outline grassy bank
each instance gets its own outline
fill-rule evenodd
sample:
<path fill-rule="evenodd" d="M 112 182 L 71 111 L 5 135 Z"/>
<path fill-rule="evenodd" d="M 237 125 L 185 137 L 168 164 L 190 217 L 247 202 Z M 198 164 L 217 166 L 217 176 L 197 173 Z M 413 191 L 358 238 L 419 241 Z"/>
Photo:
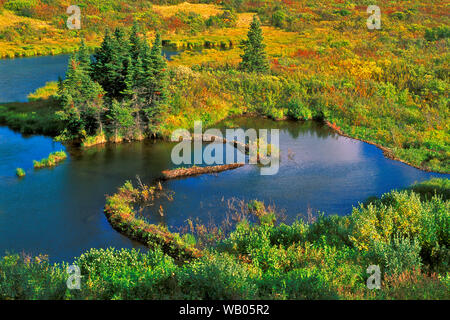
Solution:
<path fill-rule="evenodd" d="M 316 119 L 326 120 L 340 133 L 378 145 L 392 158 L 401 160 L 422 169 L 450 173 L 450 143 L 448 57 L 449 32 L 447 15 L 442 14 L 447 8 L 445 1 L 428 2 L 417 0 L 409 0 L 395 6 L 386 0 L 378 3 L 383 13 L 382 30 L 369 31 L 366 26 L 367 14 L 365 0 L 346 3 L 339 1 L 323 1 L 312 3 L 305 1 L 282 3 L 276 1 L 258 2 L 244 0 L 238 3 L 224 1 L 222 7 L 211 4 L 181 4 L 176 0 L 173 6 L 165 6 L 156 1 L 151 6 L 143 2 L 127 3 L 127 11 L 114 3 L 86 4 L 85 27 L 81 32 L 88 44 L 98 43 L 104 28 L 98 28 L 98 20 L 110 27 L 130 26 L 134 19 L 143 26 L 146 38 L 152 39 L 154 32 L 153 27 L 161 31 L 164 42 L 178 48 L 197 47 L 205 49 L 183 53 L 170 61 L 169 101 L 158 130 L 159 136 L 168 137 L 175 128 L 192 128 L 194 120 L 202 120 L 205 126 L 212 125 L 230 116 L 246 113 L 262 114 L 273 118 Z M 250 21 L 256 12 L 264 24 L 262 28 L 271 68 L 270 75 L 256 75 L 239 71 L 237 67 L 242 53 L 239 43 L 246 37 Z M 0 27 L 0 32 L 18 23 L 27 22 L 31 31 L 11 46 L 21 48 L 21 42 L 40 37 L 35 33 L 40 30 L 63 29 L 64 15 L 59 11 L 65 4 L 56 0 L 48 11 L 58 12 L 56 21 L 40 9 L 41 4 L 30 4 L 29 17 L 23 16 L 22 11 L 3 10 L 3 14 L 10 15 Z M 32 105 L 14 105 L 0 106 L 0 121 L 24 132 L 55 132 L 56 121 L 48 121 L 47 115 L 32 115 L 22 111 L 33 111 Z M 86 146 L 107 141 L 118 142 L 123 139 L 119 134 L 111 137 L 87 137 Z M 237 10 L 230 19 L 220 15 L 233 7 Z M 58 43 L 58 36 L 48 31 L 48 38 Z M 77 34 L 64 32 L 65 36 L 76 38 Z M 8 41 L 0 39 L 0 47 Z"/>
<path fill-rule="evenodd" d="M 21 103 L 19 102 L 0 104 L 0 124 L 9 126 L 12 129 L 25 134 L 41 134 L 53 136 L 57 135 L 62 130 L 62 124 L 54 113 L 60 109 L 58 103 L 52 99 L 42 100 Z"/>
<path fill-rule="evenodd" d="M 117 193 L 111 196 L 108 196 L 106 200 L 105 211 L 106 216 L 112 227 L 126 236 L 143 244 L 152 249 L 160 249 L 169 255 L 181 261 L 189 260 L 202 254 L 197 249 L 187 243 L 176 234 L 172 234 L 165 227 L 152 224 L 147 221 L 137 213 L 135 207 L 144 204 L 148 206 L 152 204 L 155 198 L 160 197 L 163 191 L 160 184 L 159 188 L 146 186 L 141 184 L 140 188 L 135 188 L 131 182 L 126 182 L 123 186 L 119 188 Z M 162 208 L 160 208 L 160 214 L 162 214 Z"/>
<path fill-rule="evenodd" d="M 63 151 L 59 151 L 55 152 L 51 152 L 47 158 L 44 158 L 39 161 L 35 160 L 33 162 L 33 166 L 35 169 L 48 168 L 54 167 L 67 158 L 67 154 Z"/>
<path fill-rule="evenodd" d="M 158 130 L 160 137 L 169 138 L 173 130 L 180 128 L 193 129 L 194 121 L 201 120 L 204 126 L 211 126 L 229 117 L 247 113 L 266 116 L 276 119 L 285 118 L 326 120 L 334 130 L 342 134 L 378 145 L 392 158 L 401 160 L 418 168 L 446 173 L 450 173 L 450 139 L 448 134 L 449 126 L 449 112 L 444 99 L 432 108 L 423 109 L 418 105 L 402 104 L 397 93 L 388 93 L 389 84 L 367 80 L 364 85 L 371 90 L 371 95 L 361 96 L 354 87 L 338 79 L 328 80 L 313 75 L 294 77 L 249 74 L 233 70 L 224 71 L 206 70 L 197 71 L 185 66 L 172 66 L 169 73 L 170 79 L 168 108 L 162 116 L 161 125 Z M 56 88 L 51 84 L 29 96 L 36 100 L 28 103 L 12 103 L 0 105 L 0 122 L 24 133 L 40 133 L 57 135 L 62 124 L 54 114 L 59 108 L 52 96 L 52 89 L 56 94 Z M 99 137 L 88 137 L 85 142 L 87 146 L 101 142 L 121 142 L 120 136 L 112 135 Z M 406 90 L 405 99 L 410 99 Z"/>
<path fill-rule="evenodd" d="M 185 262 L 173 250 L 170 257 L 160 245 L 147 253 L 140 253 L 134 250 L 92 249 L 75 259 L 74 263 L 80 267 L 83 275 L 81 290 L 67 290 L 65 264 L 50 265 L 44 257 L 5 256 L 0 261 L 0 299 L 232 299 L 449 299 L 449 237 L 450 209 L 448 180 L 434 179 L 402 191 L 393 191 L 354 209 L 351 215 L 345 217 L 320 215 L 307 221 L 298 221 L 290 225 L 276 222 L 276 213 L 257 201 L 252 201 L 240 212 L 237 224 L 228 230 L 218 226 L 214 228 L 191 224 L 187 238 L 203 252 L 202 256 Z M 380 290 L 369 290 L 366 286 L 368 265 L 379 265 L 382 272 L 382 285 Z M 122 190 L 128 196 L 136 190 L 129 186 Z M 139 235 L 139 225 L 135 224 L 132 228 Z M 126 208 L 129 204 L 123 203 L 122 208 Z"/>
<path fill-rule="evenodd" d="M 194 70 L 185 66 L 173 67 L 171 72 L 170 99 L 170 108 L 160 129 L 163 135 L 169 135 L 172 130 L 179 127 L 192 129 L 194 120 L 201 120 L 207 125 L 211 125 L 230 116 L 246 113 L 260 114 L 276 119 L 288 117 L 295 119 L 316 119 L 328 121 L 335 130 L 351 137 L 371 142 L 385 148 L 394 157 L 420 168 L 447 173 L 450 172 L 450 161 L 449 110 L 447 106 L 446 93 L 436 98 L 433 103 L 424 108 L 417 99 L 421 99 L 407 90 L 399 91 L 389 83 L 368 79 L 362 83 L 347 79 L 329 78 L 314 74 L 300 74 L 260 75 L 244 73 L 232 69 L 221 71 L 206 68 Z"/>

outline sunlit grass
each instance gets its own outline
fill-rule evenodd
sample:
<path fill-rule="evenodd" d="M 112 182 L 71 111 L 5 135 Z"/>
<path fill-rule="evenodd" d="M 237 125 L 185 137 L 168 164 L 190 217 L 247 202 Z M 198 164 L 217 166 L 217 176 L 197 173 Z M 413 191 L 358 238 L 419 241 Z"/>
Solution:
<path fill-rule="evenodd" d="M 179 12 L 194 12 L 201 15 L 202 17 L 207 18 L 221 13 L 224 11 L 220 7 L 212 4 L 196 4 L 185 2 L 179 4 L 166 6 L 167 5 L 152 5 L 152 9 L 163 17 L 165 18 L 173 16 Z"/>
<path fill-rule="evenodd" d="M 44 158 L 39 161 L 35 160 L 33 161 L 33 165 L 35 169 L 48 168 L 56 166 L 59 163 L 67 158 L 67 154 L 63 151 L 57 151 L 49 154 L 48 158 Z"/>
<path fill-rule="evenodd" d="M 21 178 L 25 176 L 26 175 L 25 171 L 21 168 L 17 168 L 16 171 L 16 173 L 17 177 Z"/>
<path fill-rule="evenodd" d="M 47 82 L 45 86 L 37 89 L 35 92 L 29 94 L 28 96 L 28 100 L 31 101 L 41 100 L 41 99 L 45 100 L 51 97 L 53 97 L 57 95 L 58 89 L 58 83 L 56 82 Z"/>

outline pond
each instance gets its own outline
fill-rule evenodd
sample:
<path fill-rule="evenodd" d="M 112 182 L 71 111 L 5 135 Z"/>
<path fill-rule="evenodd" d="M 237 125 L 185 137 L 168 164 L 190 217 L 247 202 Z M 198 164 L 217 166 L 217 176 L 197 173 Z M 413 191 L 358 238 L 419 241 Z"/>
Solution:
<path fill-rule="evenodd" d="M 146 141 L 94 147 L 84 151 L 68 147 L 69 158 L 60 165 L 52 169 L 33 170 L 31 160 L 45 158 L 50 152 L 67 148 L 49 138 L 40 136 L 26 137 L 0 126 L 0 253 L 7 251 L 48 254 L 52 261 L 68 261 L 90 248 L 113 247 L 119 248 L 142 247 L 119 234 L 110 227 L 103 213 L 105 194 L 111 194 L 127 180 L 134 180 L 137 174 L 144 183 L 150 184 L 164 170 L 174 167 L 170 156 L 174 143 L 159 141 Z M 242 118 L 233 120 L 241 128 L 280 128 L 280 145 L 281 159 L 279 173 L 273 176 L 261 176 L 259 166 L 249 165 L 214 175 L 210 174 L 165 182 L 163 187 L 174 192 L 174 201 L 163 201 L 164 213 L 162 219 L 153 208 L 144 212 L 151 221 L 166 223 L 172 230 L 185 225 L 188 218 L 198 218 L 207 224 L 211 220 L 218 224 L 225 218 L 229 201 L 257 199 L 273 205 L 285 214 L 287 222 L 291 222 L 301 213 L 321 211 L 330 214 L 350 215 L 352 207 L 371 196 L 378 196 L 395 188 L 403 188 L 416 182 L 443 175 L 421 171 L 402 163 L 385 158 L 380 150 L 375 146 L 337 135 L 328 128 L 316 122 L 273 121 L 265 119 Z M 15 167 L 23 167 L 28 174 L 20 180 L 15 175 Z"/>
<path fill-rule="evenodd" d="M 11 102 L 24 102 L 28 101 L 27 97 L 29 93 L 33 92 L 37 89 L 44 86 L 46 82 L 53 81 L 57 81 L 59 77 L 64 78 L 67 68 L 68 60 L 71 55 L 58 55 L 54 56 L 45 56 L 10 59 L 0 59 L 0 103 Z M 181 52 L 169 49 L 163 49 L 163 54 L 169 61 L 171 57 Z"/>

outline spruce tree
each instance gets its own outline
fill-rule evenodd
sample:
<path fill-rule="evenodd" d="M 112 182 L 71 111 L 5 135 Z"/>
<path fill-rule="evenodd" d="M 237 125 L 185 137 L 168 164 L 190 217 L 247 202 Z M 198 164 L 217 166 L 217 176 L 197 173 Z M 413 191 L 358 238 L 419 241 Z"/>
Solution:
<path fill-rule="evenodd" d="M 157 32 L 150 54 L 151 65 L 149 69 L 148 80 L 149 88 L 148 105 L 145 112 L 150 123 L 154 125 L 158 123 L 159 119 L 158 119 L 165 101 L 167 98 L 167 63 L 165 59 L 162 55 L 162 43 L 160 34 Z"/>
<path fill-rule="evenodd" d="M 162 55 L 162 45 L 161 36 L 157 32 L 150 55 L 152 63 L 153 79 L 152 87 L 154 95 L 152 101 L 156 104 L 163 102 L 167 98 L 167 94 L 166 90 L 167 86 L 167 64 L 166 60 Z"/>
<path fill-rule="evenodd" d="M 90 69 L 91 60 L 91 56 L 87 47 L 83 38 L 81 41 L 80 47 L 78 51 L 75 55 L 75 59 L 79 62 L 79 66 L 83 68 L 87 71 L 91 70 Z"/>
<path fill-rule="evenodd" d="M 96 51 L 94 55 L 94 61 L 91 70 L 92 70 L 91 75 L 94 81 L 97 81 L 108 93 L 112 85 L 112 79 L 109 78 L 110 72 L 110 65 L 113 59 L 113 53 L 114 47 L 113 40 L 110 34 L 110 30 L 106 30 L 101 46 Z"/>
<path fill-rule="evenodd" d="M 263 36 L 262 31 L 259 20 L 255 14 L 248 33 L 248 39 L 241 42 L 243 47 L 244 51 L 240 65 L 240 69 L 250 72 L 267 73 L 270 69 L 269 64 L 265 50 L 265 45 L 263 42 Z"/>
<path fill-rule="evenodd" d="M 66 77 L 61 86 L 61 103 L 64 111 L 60 115 L 62 120 L 66 121 L 66 134 L 72 137 L 78 137 L 82 138 L 88 135 L 96 134 L 99 129 L 102 133 L 103 127 L 102 123 L 103 101 L 103 96 L 104 92 L 101 86 L 92 80 L 88 72 L 77 59 L 77 53 L 70 60 Z"/>
<path fill-rule="evenodd" d="M 117 141 L 119 135 L 123 136 L 126 138 L 130 138 L 132 135 L 132 128 L 135 123 L 134 118 L 132 114 L 133 110 L 127 107 L 126 103 L 119 103 L 117 100 L 113 99 L 107 115 L 107 119 L 108 118 L 112 124 L 112 129 L 114 136 Z"/>
<path fill-rule="evenodd" d="M 136 21 L 135 21 L 132 27 L 129 40 L 130 44 L 130 54 L 133 61 L 135 61 L 139 58 L 141 58 L 143 46 L 142 42 L 139 36 L 139 27 Z"/>
<path fill-rule="evenodd" d="M 120 100 L 124 97 L 123 94 L 124 90 L 126 90 L 126 85 L 125 81 L 127 77 L 130 47 L 124 31 L 122 28 L 117 28 L 114 33 L 114 38 L 112 44 L 112 59 L 107 66 L 108 76 L 111 82 L 111 87 L 105 89 L 110 97 L 115 98 Z"/>

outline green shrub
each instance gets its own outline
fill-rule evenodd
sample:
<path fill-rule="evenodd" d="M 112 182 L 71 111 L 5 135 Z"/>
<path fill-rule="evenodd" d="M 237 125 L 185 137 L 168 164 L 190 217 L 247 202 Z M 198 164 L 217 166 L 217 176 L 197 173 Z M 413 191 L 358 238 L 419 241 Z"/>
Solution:
<path fill-rule="evenodd" d="M 286 13 L 284 10 L 278 9 L 280 10 L 276 10 L 272 15 L 272 25 L 274 25 L 276 27 L 283 28 L 285 25 L 285 21 L 287 17 Z"/>
<path fill-rule="evenodd" d="M 270 234 L 270 242 L 274 245 L 279 245 L 288 246 L 296 243 L 305 241 L 307 235 L 308 229 L 308 225 L 300 221 L 296 221 L 291 225 L 281 224 L 272 228 Z"/>
<path fill-rule="evenodd" d="M 450 236 L 450 202 L 442 200 L 441 196 L 435 196 L 427 201 L 422 201 L 419 194 L 409 191 L 393 191 L 384 195 L 378 200 L 373 200 L 368 205 L 354 208 L 351 218 L 352 224 L 352 232 L 350 238 L 354 245 L 361 250 L 369 251 L 379 243 L 389 245 L 394 241 L 394 237 L 398 237 L 418 240 L 420 248 L 421 259 L 432 269 L 445 268 L 448 264 Z M 423 190 L 423 186 L 427 186 L 425 190 L 429 191 L 429 187 L 439 183 L 434 181 L 416 187 Z"/>
<path fill-rule="evenodd" d="M 65 265 L 54 267 L 50 265 L 46 256 L 38 256 L 33 258 L 26 256 L 19 256 L 17 253 L 0 258 L 0 300 L 20 299 L 64 299 L 70 297 L 66 292 L 67 290 L 66 282 Z"/>
<path fill-rule="evenodd" d="M 108 249 L 92 249 L 85 253 L 75 260 L 74 264 L 79 267 L 83 278 L 81 291 L 85 295 L 97 299 L 163 299 L 168 297 L 173 294 L 172 289 L 173 275 L 178 269 L 172 258 L 163 254 L 161 250 L 157 249 L 146 253 L 142 253 L 134 249 L 129 250 L 125 249 L 118 250 L 110 248 Z"/>
<path fill-rule="evenodd" d="M 406 238 L 394 237 L 393 241 L 389 243 L 375 242 L 367 254 L 367 256 L 371 264 L 380 266 L 384 275 L 398 275 L 405 271 L 419 270 L 422 266 L 420 255 L 421 248 L 418 240 L 415 239 L 411 240 Z"/>
<path fill-rule="evenodd" d="M 341 247 L 350 244 L 349 237 L 350 232 L 349 227 L 349 221 L 347 217 L 340 217 L 336 215 L 328 216 L 323 215 L 325 214 L 320 214 L 315 222 L 310 225 L 307 231 L 306 236 L 307 241 L 314 242 L 325 242 L 330 245 Z"/>
<path fill-rule="evenodd" d="M 9 0 L 4 4 L 4 8 L 15 12 L 20 15 L 30 17 L 31 15 L 31 9 L 36 6 L 38 1 L 36 0 Z"/>
<path fill-rule="evenodd" d="M 293 98 L 287 103 L 288 115 L 292 118 L 298 120 L 300 119 L 305 120 L 311 119 L 312 117 L 312 113 L 305 103 L 300 99 L 298 98 Z"/>
<path fill-rule="evenodd" d="M 431 29 L 427 29 L 425 32 L 425 39 L 428 41 L 436 41 L 441 39 L 445 39 L 450 37 L 450 27 L 446 26 L 441 26 L 439 27 L 435 27 Z"/>
<path fill-rule="evenodd" d="M 251 281 L 250 274 L 247 268 L 243 265 L 237 262 L 230 254 L 223 253 L 206 256 L 187 265 L 183 269 L 177 277 L 183 293 L 183 298 L 192 299 L 211 299 L 215 300 L 222 299 L 251 299 L 256 297 L 257 291 L 256 285 Z"/>
<path fill-rule="evenodd" d="M 284 299 L 307 300 L 318 299 L 322 300 L 327 299 L 337 299 L 338 295 L 330 288 L 328 282 L 323 276 L 318 273 L 303 269 L 298 269 L 282 275 L 278 275 L 274 276 L 270 275 L 263 275 L 262 279 L 257 282 L 260 295 L 263 299 Z"/>

